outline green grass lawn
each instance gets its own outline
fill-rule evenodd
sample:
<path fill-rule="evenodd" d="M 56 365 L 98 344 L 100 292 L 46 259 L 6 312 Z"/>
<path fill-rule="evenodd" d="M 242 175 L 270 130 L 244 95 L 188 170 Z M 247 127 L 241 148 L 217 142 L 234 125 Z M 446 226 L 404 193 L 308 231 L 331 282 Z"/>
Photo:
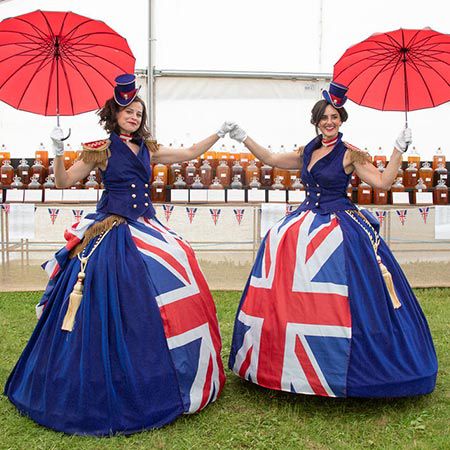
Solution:
<path fill-rule="evenodd" d="M 227 371 L 228 378 L 222 395 L 217 402 L 196 415 L 183 417 L 162 429 L 135 434 L 130 437 L 95 438 L 71 436 L 45 429 L 19 414 L 6 397 L 0 395 L 0 449 L 215 449 L 345 449 L 352 448 L 395 449 L 441 449 L 450 448 L 448 428 L 450 422 L 449 335 L 450 289 L 423 289 L 416 292 L 430 324 L 440 364 L 437 388 L 431 395 L 416 398 L 388 400 L 333 399 L 290 394 L 263 389 L 241 380 Z M 2 391 L 7 377 L 20 354 L 35 325 L 34 305 L 39 301 L 40 293 L 0 293 L 0 382 Z M 229 352 L 233 322 L 240 294 L 236 292 L 214 292 L 223 340 L 223 357 L 225 364 Z"/>

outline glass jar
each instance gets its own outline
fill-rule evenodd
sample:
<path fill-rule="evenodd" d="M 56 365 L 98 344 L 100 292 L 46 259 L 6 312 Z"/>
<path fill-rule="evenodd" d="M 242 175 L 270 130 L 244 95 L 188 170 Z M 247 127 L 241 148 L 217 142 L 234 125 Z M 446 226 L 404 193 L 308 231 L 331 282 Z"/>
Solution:
<path fill-rule="evenodd" d="M 437 185 L 434 190 L 433 195 L 433 200 L 434 204 L 439 205 L 447 205 L 448 203 L 448 188 L 445 183 L 443 179 L 439 180 Z"/>
<path fill-rule="evenodd" d="M 13 178 L 11 185 L 10 183 L 10 188 L 13 189 L 23 189 L 24 187 L 23 182 L 22 184 L 21 179 L 19 176 L 15 175 Z"/>
<path fill-rule="evenodd" d="M 3 143 L 0 150 L 0 168 L 3 163 L 4 160 L 10 160 L 10 152 L 8 151 L 7 150 L 5 145 Z"/>
<path fill-rule="evenodd" d="M 244 170 L 239 161 L 237 160 L 236 162 L 235 160 L 231 169 L 231 175 L 234 182 L 234 178 L 237 176 L 239 181 L 243 184 L 244 182 Z"/>
<path fill-rule="evenodd" d="M 275 180 L 271 187 L 271 189 L 276 190 L 281 190 L 285 189 L 285 187 L 283 181 L 283 177 L 279 176 L 275 177 Z"/>
<path fill-rule="evenodd" d="M 47 176 L 45 181 L 43 185 L 43 188 L 46 189 L 52 189 L 56 188 L 54 181 L 52 176 Z"/>
<path fill-rule="evenodd" d="M 224 189 L 224 187 L 220 182 L 220 181 L 216 176 L 212 181 L 211 186 L 210 184 L 209 189 L 217 190 Z"/>
<path fill-rule="evenodd" d="M 99 187 L 99 183 L 97 182 L 95 172 L 93 173 L 91 172 L 88 177 L 87 180 L 84 185 L 85 189 L 98 189 Z"/>
<path fill-rule="evenodd" d="M 231 177 L 231 170 L 226 160 L 222 159 L 219 164 L 216 170 L 216 175 L 220 182 L 224 187 L 228 187 L 230 183 Z"/>
<path fill-rule="evenodd" d="M 385 168 L 387 164 L 387 158 L 382 148 L 380 147 L 379 147 L 377 152 L 374 156 L 373 161 L 373 165 L 374 163 L 375 167 L 379 167 L 379 163 L 380 161 Z M 366 151 L 368 150 L 366 149 L 365 149 Z"/>
<path fill-rule="evenodd" d="M 423 180 L 420 178 L 419 177 L 418 182 L 414 187 L 413 191 L 412 192 L 412 202 L 413 204 L 417 204 L 416 192 L 417 193 L 427 192 L 427 187 Z"/>
<path fill-rule="evenodd" d="M 434 170 L 436 170 L 440 163 L 441 164 L 442 163 L 444 167 L 446 164 L 446 158 L 442 151 L 443 150 L 439 147 L 436 152 L 434 156 L 433 155 L 432 168 Z"/>
<path fill-rule="evenodd" d="M 187 185 L 187 186 L 191 186 L 193 183 L 197 174 L 197 169 L 195 166 L 193 161 L 189 161 L 187 167 L 186 165 L 185 174 L 185 181 Z"/>
<path fill-rule="evenodd" d="M 276 180 L 276 178 L 280 178 L 282 183 L 283 183 L 283 186 L 289 187 L 290 183 L 289 176 L 289 171 L 275 167 L 273 170 L 273 179 Z"/>
<path fill-rule="evenodd" d="M 214 169 L 218 166 L 219 161 L 218 160 L 217 153 L 215 150 L 211 149 L 209 149 L 204 155 L 204 162 L 205 160 L 208 161 L 210 166 Z"/>
<path fill-rule="evenodd" d="M 375 188 L 373 190 L 373 203 L 376 205 L 386 205 L 388 202 L 388 191 L 383 189 Z"/>
<path fill-rule="evenodd" d="M 350 182 L 353 187 L 358 187 L 361 181 L 357 174 L 354 171 L 351 175 L 351 178 Z"/>
<path fill-rule="evenodd" d="M 420 155 L 417 151 L 415 147 L 413 147 L 410 153 L 407 158 L 408 164 L 408 165 L 411 163 L 415 163 L 416 167 L 420 167 Z"/>
<path fill-rule="evenodd" d="M 300 178 L 295 178 L 293 182 L 291 184 L 290 189 L 293 190 L 298 190 L 296 191 L 304 190 L 304 186 L 301 181 Z"/>
<path fill-rule="evenodd" d="M 402 168 L 400 167 L 402 166 L 400 166 L 397 172 L 397 174 L 396 178 L 400 178 L 403 183 L 404 172 Z"/>
<path fill-rule="evenodd" d="M 157 203 L 163 203 L 165 200 L 165 184 L 163 180 L 158 176 L 157 175 L 151 186 L 151 198 L 152 202 Z M 167 171 L 166 174 L 167 176 Z"/>
<path fill-rule="evenodd" d="M 45 167 L 42 164 L 40 160 L 35 160 L 33 165 L 31 166 L 30 173 L 31 176 L 36 175 L 38 175 L 38 180 L 41 185 L 45 182 L 45 179 L 47 175 Z"/>
<path fill-rule="evenodd" d="M 50 161 L 50 164 L 47 171 L 48 176 L 52 176 L 54 179 L 54 159 Z"/>
<path fill-rule="evenodd" d="M 35 158 L 36 160 L 40 160 L 45 168 L 48 168 L 49 163 L 48 152 L 45 148 L 43 144 L 44 143 L 40 143 L 39 149 L 35 151 Z"/>
<path fill-rule="evenodd" d="M 12 165 L 10 164 L 10 160 L 8 159 L 4 159 L 2 163 L 2 165 L 0 169 L 0 185 L 4 187 L 9 187 L 13 181 L 14 175 L 14 169 Z"/>
<path fill-rule="evenodd" d="M 382 173 L 384 172 L 385 168 L 385 162 L 382 160 L 378 160 L 376 164 L 376 166 L 379 172 Z"/>
<path fill-rule="evenodd" d="M 35 174 L 31 176 L 31 178 L 30 182 L 28 186 L 28 189 L 41 189 L 42 185 L 39 181 L 39 175 L 37 174 Z"/>
<path fill-rule="evenodd" d="M 393 192 L 403 192 L 405 191 L 405 187 L 400 178 L 397 178 L 393 185 L 391 186 L 390 191 Z"/>
<path fill-rule="evenodd" d="M 202 164 L 200 168 L 200 179 L 202 183 L 205 187 L 209 187 L 211 185 L 213 176 L 213 170 L 208 159 L 205 159 Z"/>
<path fill-rule="evenodd" d="M 261 183 L 259 181 L 257 177 L 253 177 L 250 181 L 248 185 L 249 189 L 259 189 L 261 187 Z"/>
<path fill-rule="evenodd" d="M 273 168 L 267 164 L 263 164 L 261 167 L 260 175 L 261 185 L 265 187 L 269 187 L 272 185 L 273 181 Z"/>
<path fill-rule="evenodd" d="M 20 161 L 16 171 L 18 176 L 20 177 L 22 182 L 25 186 L 29 184 L 31 176 L 30 171 L 30 167 L 26 159 L 22 158 Z"/>
<path fill-rule="evenodd" d="M 427 187 L 428 188 L 432 188 L 433 186 L 433 170 L 431 167 L 429 162 L 424 162 L 419 170 L 418 174 L 419 178 L 421 178 Z"/>
<path fill-rule="evenodd" d="M 243 185 L 239 176 L 240 175 L 235 175 L 233 178 L 232 183 L 231 181 L 230 188 L 233 189 L 242 189 L 243 187 Z M 236 162 L 238 162 L 237 160 Z"/>
<path fill-rule="evenodd" d="M 182 170 L 182 165 L 177 162 L 170 164 L 168 181 L 169 185 L 173 185 L 174 183 L 177 179 L 180 174 L 181 176 Z"/>
<path fill-rule="evenodd" d="M 199 175 L 196 175 L 194 178 L 194 180 L 191 186 L 192 189 L 203 189 L 204 187 L 203 183 L 202 183 Z"/>
<path fill-rule="evenodd" d="M 416 163 L 414 162 L 410 162 L 404 172 L 403 182 L 406 189 L 407 188 L 413 188 L 417 183 L 418 175 L 418 171 L 416 167 Z"/>
<path fill-rule="evenodd" d="M 437 187 L 439 180 L 444 180 L 445 184 L 449 185 L 448 184 L 449 180 L 448 175 L 448 171 L 443 163 L 439 163 L 435 171 L 434 172 L 433 181 L 433 185 Z"/>
<path fill-rule="evenodd" d="M 260 179 L 260 168 L 257 167 L 255 160 L 251 159 L 253 160 L 250 160 L 245 170 L 245 183 L 248 184 L 253 178 Z"/>
<path fill-rule="evenodd" d="M 168 182 L 168 171 L 167 166 L 161 163 L 157 163 L 154 167 L 153 172 L 154 179 L 155 181 L 158 176 L 161 182 L 163 182 L 163 185 L 166 186 Z"/>
<path fill-rule="evenodd" d="M 359 184 L 358 188 L 357 199 L 358 204 L 362 205 L 371 204 L 372 202 L 373 190 L 371 186 L 363 181 Z"/>
<path fill-rule="evenodd" d="M 178 175 L 178 176 L 174 183 L 172 187 L 175 189 L 185 189 L 187 188 L 187 184 L 186 183 L 181 175 Z"/>

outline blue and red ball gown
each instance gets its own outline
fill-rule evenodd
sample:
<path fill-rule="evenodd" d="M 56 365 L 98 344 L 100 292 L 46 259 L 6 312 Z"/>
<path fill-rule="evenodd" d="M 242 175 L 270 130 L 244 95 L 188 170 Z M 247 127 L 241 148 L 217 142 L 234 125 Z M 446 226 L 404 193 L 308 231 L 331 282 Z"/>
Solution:
<path fill-rule="evenodd" d="M 158 221 L 150 199 L 149 181 L 151 177 L 150 154 L 144 142 L 136 156 L 115 133 L 110 138 L 108 165 L 103 174 L 105 190 L 95 213 L 84 218 L 67 233 L 68 244 L 45 266 L 51 278 L 40 304 L 44 311 L 29 341 L 6 383 L 5 394 L 20 411 L 38 423 L 56 430 L 74 434 L 103 436 L 118 433 L 127 434 L 168 424 L 182 414 L 199 411 L 217 398 L 223 388 L 225 377 L 220 357 L 221 341 L 214 303 L 193 251 L 186 241 Z M 94 227 L 102 228 L 112 217 L 117 219 L 108 231 L 90 256 L 85 270 L 84 291 L 72 331 L 61 330 L 68 307 L 68 298 L 73 289 L 80 270 L 80 258 L 69 254 Z M 87 256 L 103 236 L 95 234 L 80 256 Z"/>
<path fill-rule="evenodd" d="M 437 371 L 437 359 L 427 322 L 415 296 L 402 271 L 386 244 L 379 236 L 379 224 L 369 212 L 359 210 L 345 195 L 350 176 L 343 170 L 343 158 L 347 149 L 340 134 L 334 149 L 308 170 L 312 154 L 322 144 L 320 135 L 305 146 L 302 178 L 307 190 L 307 197 L 300 207 L 273 226 L 264 238 L 238 308 L 234 329 L 229 366 L 239 376 L 263 387 L 297 393 L 335 397 L 401 397 L 429 393 L 434 389 Z M 383 264 L 391 275 L 393 283 L 390 288 L 382 273 Z"/>

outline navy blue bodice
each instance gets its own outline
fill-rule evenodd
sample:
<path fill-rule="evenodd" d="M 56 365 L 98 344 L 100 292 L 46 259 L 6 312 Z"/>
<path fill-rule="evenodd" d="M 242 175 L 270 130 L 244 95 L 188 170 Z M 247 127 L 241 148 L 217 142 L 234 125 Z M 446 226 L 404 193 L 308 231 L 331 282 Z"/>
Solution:
<path fill-rule="evenodd" d="M 141 217 L 151 218 L 155 216 L 155 210 L 151 202 L 150 196 L 151 192 L 150 189 L 151 169 L 149 152 L 143 141 L 140 144 L 140 149 L 137 155 L 122 141 L 117 134 L 112 133 L 110 137 L 111 142 L 110 149 L 111 155 L 108 159 L 107 169 L 101 172 L 105 189 L 102 196 L 97 205 L 97 212 L 109 214 L 116 214 L 127 218 L 134 219 Z"/>
<path fill-rule="evenodd" d="M 317 161 L 309 172 L 308 169 L 312 155 L 315 150 L 321 147 L 321 135 L 317 136 L 305 146 L 303 157 L 303 165 L 301 177 L 306 189 L 306 199 L 300 206 L 300 210 L 310 210 L 321 213 L 328 213 L 341 210 L 356 209 L 354 204 L 347 197 L 346 190 L 350 180 L 351 174 L 346 174 L 343 167 L 343 159 L 347 149 L 342 141 L 342 134 L 339 133 L 338 141 L 331 152 Z"/>

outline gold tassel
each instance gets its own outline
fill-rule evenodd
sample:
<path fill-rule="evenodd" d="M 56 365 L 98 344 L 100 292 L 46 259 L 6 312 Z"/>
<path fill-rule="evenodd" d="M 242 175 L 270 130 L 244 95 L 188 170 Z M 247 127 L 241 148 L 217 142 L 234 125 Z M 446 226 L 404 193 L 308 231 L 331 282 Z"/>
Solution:
<path fill-rule="evenodd" d="M 385 265 L 381 262 L 381 259 L 378 255 L 377 258 L 383 278 L 385 282 L 387 288 L 390 295 L 391 301 L 395 310 L 402 306 L 396 294 L 391 274 L 390 273 L 387 269 Z"/>
<path fill-rule="evenodd" d="M 79 272 L 77 281 L 72 292 L 69 297 L 69 302 L 68 306 L 63 322 L 61 329 L 65 331 L 71 332 L 73 329 L 75 318 L 81 302 L 83 295 L 83 282 L 85 277 L 83 260 L 81 263 L 81 271 Z"/>

